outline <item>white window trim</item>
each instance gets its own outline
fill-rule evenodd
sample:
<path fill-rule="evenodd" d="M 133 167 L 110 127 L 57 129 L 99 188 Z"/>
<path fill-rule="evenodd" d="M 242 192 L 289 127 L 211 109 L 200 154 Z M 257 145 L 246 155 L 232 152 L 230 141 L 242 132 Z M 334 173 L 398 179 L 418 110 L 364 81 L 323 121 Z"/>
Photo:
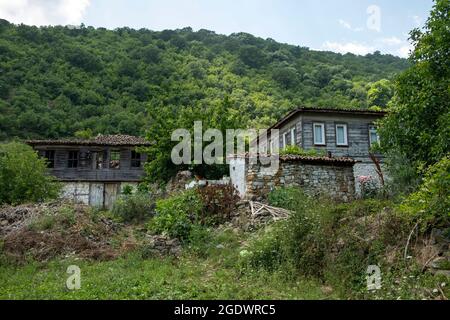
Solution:
<path fill-rule="evenodd" d="M 347 128 L 347 124 L 336 124 L 336 145 L 339 146 L 348 146 L 348 139 Z M 344 143 L 339 143 L 338 140 L 338 127 L 343 127 L 344 129 Z"/>
<path fill-rule="evenodd" d="M 296 145 L 295 131 L 295 127 L 293 127 L 293 129 L 292 127 L 290 131 L 291 135 L 291 145 L 294 145 L 292 146 Z"/>
<path fill-rule="evenodd" d="M 380 144 L 380 138 L 378 132 L 376 128 L 376 126 L 372 125 L 370 125 L 369 128 L 369 144 L 371 148 L 375 143 L 376 142 L 372 141 L 372 136 L 371 131 L 374 130 L 375 130 L 376 136 L 377 136 L 377 140 L 376 143 Z"/>
<path fill-rule="evenodd" d="M 287 133 L 289 132 L 285 132 L 284 134 L 283 132 L 282 138 L 283 146 L 281 147 L 286 148 L 287 144 L 286 142 L 287 140 Z"/>
<path fill-rule="evenodd" d="M 325 124 L 323 123 L 313 123 L 313 139 L 314 145 L 324 146 L 326 145 L 325 128 Z M 316 139 L 315 130 L 316 126 L 320 126 L 321 128 L 323 141 L 319 142 L 316 141 Z"/>

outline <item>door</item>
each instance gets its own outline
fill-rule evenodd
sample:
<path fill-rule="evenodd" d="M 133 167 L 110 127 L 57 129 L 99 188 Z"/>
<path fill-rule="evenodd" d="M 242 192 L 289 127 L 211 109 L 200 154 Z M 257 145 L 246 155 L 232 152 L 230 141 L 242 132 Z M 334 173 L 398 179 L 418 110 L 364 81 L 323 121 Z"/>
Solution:
<path fill-rule="evenodd" d="M 104 188 L 104 207 L 107 209 L 111 209 L 119 193 L 119 188 L 120 184 L 118 183 L 105 183 Z"/>
<path fill-rule="evenodd" d="M 104 184 L 102 183 L 92 183 L 90 187 L 89 200 L 89 205 L 97 207 L 103 207 L 104 203 Z"/>

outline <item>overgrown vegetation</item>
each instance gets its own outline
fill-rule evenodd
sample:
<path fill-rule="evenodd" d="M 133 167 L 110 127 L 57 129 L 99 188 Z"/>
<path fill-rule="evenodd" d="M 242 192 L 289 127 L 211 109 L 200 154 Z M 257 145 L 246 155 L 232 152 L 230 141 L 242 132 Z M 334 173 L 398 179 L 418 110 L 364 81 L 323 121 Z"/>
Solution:
<path fill-rule="evenodd" d="M 297 105 L 367 108 L 374 104 L 384 107 L 384 91 L 379 100 L 373 88 L 379 88 L 377 81 L 384 79 L 392 80 L 393 76 L 408 66 L 407 60 L 389 55 L 383 55 L 378 52 L 364 56 L 313 51 L 307 48 L 279 43 L 271 39 L 261 39 L 246 33 L 236 33 L 226 37 L 204 29 L 195 32 L 190 28 L 157 32 L 144 29 L 137 30 L 125 27 L 112 30 L 82 26 L 77 28 L 59 26 L 41 27 L 11 24 L 0 19 L 0 140 L 16 136 L 23 138 L 49 138 L 119 133 L 139 135 L 157 122 L 155 115 L 164 114 L 164 123 L 183 113 L 183 109 L 192 107 L 201 113 L 218 107 L 225 96 L 229 95 L 233 108 L 232 112 L 240 115 L 240 126 L 267 127 Z"/>
<path fill-rule="evenodd" d="M 450 23 L 450 0 L 437 0 L 423 30 L 415 29 L 410 33 L 412 42 L 415 47 L 410 58 L 412 66 L 400 75 L 395 82 L 395 94 L 389 109 L 389 115 L 381 121 L 380 133 L 383 151 L 394 152 L 401 155 L 404 161 L 411 163 L 417 175 L 420 169 L 437 162 L 450 153 L 450 92 L 448 87 L 450 80 Z"/>
<path fill-rule="evenodd" d="M 280 151 L 280 156 L 287 155 L 312 156 L 313 157 L 316 156 L 326 156 L 326 151 L 324 150 L 311 149 L 305 150 L 302 148 L 296 145 L 291 145 L 287 146 L 281 150 Z"/>
<path fill-rule="evenodd" d="M 187 240 L 193 225 L 199 223 L 199 217 L 203 208 L 203 204 L 201 198 L 195 190 L 190 190 L 165 199 L 158 200 L 156 204 L 156 215 L 149 223 L 149 229 L 157 233 L 164 233 L 172 237 L 178 238 L 182 240 Z"/>
<path fill-rule="evenodd" d="M 111 211 L 114 216 L 118 217 L 121 221 L 126 222 L 142 222 L 148 219 L 154 215 L 155 207 L 155 201 L 152 197 L 148 192 L 139 191 L 133 192 L 126 188 L 123 193 L 115 202 Z"/>
<path fill-rule="evenodd" d="M 269 197 L 272 204 L 281 205 L 290 210 L 295 210 L 294 214 L 286 221 L 279 222 L 255 235 L 246 249 L 246 253 L 241 260 L 242 266 L 252 272 L 262 269 L 268 271 L 282 271 L 294 278 L 299 275 L 316 277 L 331 286 L 342 296 L 354 298 L 392 298 L 415 299 L 429 297 L 426 287 L 435 286 L 439 278 L 423 273 L 422 247 L 420 238 L 416 240 L 416 246 L 408 251 L 415 258 L 409 260 L 404 257 L 405 244 L 417 218 L 402 212 L 397 205 L 389 201 L 373 200 L 362 200 L 348 204 L 337 205 L 322 199 L 313 199 L 306 196 L 299 190 L 291 189 L 275 189 Z M 378 265 L 383 271 L 383 284 L 382 289 L 372 293 L 367 290 L 367 268 L 371 265 Z M 435 218 L 439 218 L 439 212 L 434 212 Z M 445 275 L 439 279 L 445 283 Z"/>
<path fill-rule="evenodd" d="M 10 142 L 12 143 L 0 144 L 0 205 L 4 203 L 11 204 L 18 204 L 28 202 L 40 202 L 58 197 L 60 188 L 55 179 L 48 173 L 46 161 L 38 157 L 37 153 L 29 146 L 16 142 Z"/>

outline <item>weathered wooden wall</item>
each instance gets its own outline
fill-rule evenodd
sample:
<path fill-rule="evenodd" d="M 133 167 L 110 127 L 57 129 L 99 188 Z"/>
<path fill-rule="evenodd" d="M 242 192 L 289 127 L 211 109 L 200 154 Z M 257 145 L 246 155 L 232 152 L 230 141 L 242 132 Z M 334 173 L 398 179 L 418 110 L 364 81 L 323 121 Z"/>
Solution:
<path fill-rule="evenodd" d="M 54 168 L 50 168 L 51 174 L 63 181 L 109 181 L 113 182 L 130 181 L 140 181 L 144 175 L 143 165 L 147 158 L 145 154 L 141 154 L 141 168 L 135 168 L 131 167 L 131 151 L 136 148 L 130 147 L 100 147 L 78 146 L 58 146 L 51 145 L 47 146 L 34 146 L 37 151 L 42 153 L 46 150 L 55 150 L 55 163 Z M 68 161 L 69 151 L 88 152 L 91 154 L 91 158 L 83 162 L 79 160 L 77 168 L 68 168 Z M 120 150 L 120 169 L 109 168 L 109 155 L 111 150 Z M 104 151 L 107 155 L 103 160 L 103 166 L 100 170 L 96 168 L 95 153 L 103 153 Z"/>

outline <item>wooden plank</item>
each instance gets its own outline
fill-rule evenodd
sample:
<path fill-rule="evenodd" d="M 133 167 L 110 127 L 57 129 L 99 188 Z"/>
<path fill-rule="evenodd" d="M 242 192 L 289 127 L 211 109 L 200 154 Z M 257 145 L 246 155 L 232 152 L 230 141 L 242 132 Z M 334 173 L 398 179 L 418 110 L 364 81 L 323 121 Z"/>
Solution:
<path fill-rule="evenodd" d="M 119 189 L 120 185 L 119 183 L 105 183 L 104 190 L 104 207 L 107 209 L 111 209 L 119 193 Z"/>
<path fill-rule="evenodd" d="M 89 205 L 97 207 L 102 207 L 104 203 L 104 183 L 91 183 L 90 186 L 89 201 Z"/>

